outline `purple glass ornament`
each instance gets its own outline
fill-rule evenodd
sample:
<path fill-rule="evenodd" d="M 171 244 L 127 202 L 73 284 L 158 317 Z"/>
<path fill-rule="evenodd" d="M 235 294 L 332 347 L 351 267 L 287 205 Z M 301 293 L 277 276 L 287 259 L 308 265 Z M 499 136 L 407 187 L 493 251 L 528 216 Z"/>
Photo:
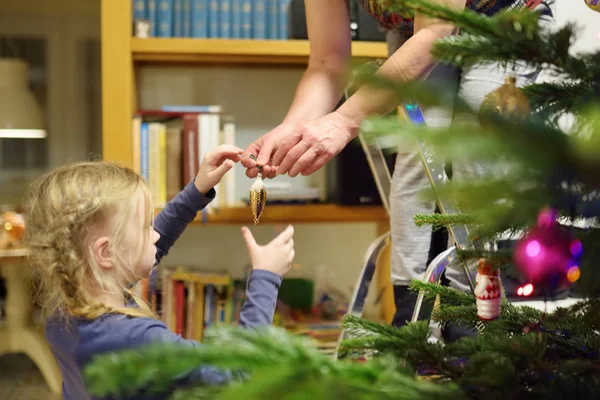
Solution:
<path fill-rule="evenodd" d="M 578 268 L 580 257 L 583 251 L 583 244 L 566 229 L 556 222 L 558 213 L 551 209 L 544 209 L 538 217 L 538 226 L 530 230 L 517 244 L 514 254 L 516 265 L 522 273 L 534 286 L 552 291 L 565 287 L 573 282 L 573 268 Z"/>

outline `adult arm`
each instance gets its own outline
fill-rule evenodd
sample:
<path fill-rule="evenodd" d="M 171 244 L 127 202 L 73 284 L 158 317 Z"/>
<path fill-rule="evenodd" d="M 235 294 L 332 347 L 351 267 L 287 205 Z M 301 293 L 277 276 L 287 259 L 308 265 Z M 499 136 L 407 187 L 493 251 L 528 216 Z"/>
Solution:
<path fill-rule="evenodd" d="M 398 99 L 393 91 L 364 86 L 352 95 L 339 109 L 316 120 L 305 123 L 297 127 L 294 135 L 290 135 L 281 141 L 271 163 L 275 168 L 279 167 L 279 173 L 287 173 L 291 176 L 312 174 L 342 150 L 359 132 L 361 124 L 367 116 L 375 114 L 385 115 L 398 106 Z M 434 42 L 453 33 L 455 29 L 451 23 L 430 18 L 416 12 L 414 24 L 415 33 L 379 68 L 377 74 L 399 82 L 407 82 L 422 78 L 434 67 L 435 61 L 430 52 Z M 440 4 L 462 10 L 465 5 L 465 0 L 437 0 Z"/>
<path fill-rule="evenodd" d="M 295 123 L 307 120 L 314 120 L 332 111 L 339 101 L 342 95 L 345 82 L 345 77 L 351 56 L 351 35 L 348 4 L 348 0 L 305 0 L 306 20 L 310 50 L 308 65 L 299 83 L 291 106 L 282 123 Z"/>
<path fill-rule="evenodd" d="M 278 126 L 255 141 L 247 148 L 242 157 L 242 165 L 247 168 L 247 175 L 254 178 L 257 174 L 256 164 L 264 166 L 263 174 L 268 177 L 275 177 L 275 171 L 269 165 L 269 161 L 273 152 L 282 140 L 288 136 L 296 134 L 295 129 L 299 123 L 316 119 L 332 111 L 341 98 L 345 84 L 345 76 L 347 72 L 351 55 L 351 35 L 348 4 L 348 0 L 305 0 L 306 19 L 310 49 L 308 65 L 299 83 L 291 106 L 282 123 Z M 258 156 L 256 162 L 250 159 L 250 155 Z"/>
<path fill-rule="evenodd" d="M 424 77 L 435 67 L 435 60 L 430 53 L 434 42 L 453 33 L 455 28 L 452 24 L 446 21 L 430 18 L 417 12 L 414 21 L 414 35 L 403 44 L 378 70 L 377 74 L 391 79 L 397 82 L 410 82 Z M 352 138 L 357 135 L 362 122 L 367 116 L 375 114 L 385 115 L 398 106 L 398 99 L 392 91 L 375 89 L 364 85 L 337 110 L 347 122 L 352 132 Z M 461 9 L 465 7 L 466 0 L 437 0 L 438 3 L 451 8 Z"/>

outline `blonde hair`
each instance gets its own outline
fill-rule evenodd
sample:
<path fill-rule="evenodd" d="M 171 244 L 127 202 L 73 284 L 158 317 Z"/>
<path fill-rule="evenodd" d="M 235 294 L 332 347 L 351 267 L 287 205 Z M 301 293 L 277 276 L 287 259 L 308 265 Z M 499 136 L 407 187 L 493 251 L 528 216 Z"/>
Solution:
<path fill-rule="evenodd" d="M 94 319 L 108 313 L 122 314 L 134 317 L 156 317 L 145 302 L 138 298 L 124 285 L 127 265 L 133 260 L 124 260 L 121 255 L 124 249 L 121 244 L 136 209 L 134 202 L 140 192 L 144 197 L 146 204 L 145 228 L 150 229 L 153 209 L 149 188 L 143 179 L 131 169 L 107 162 L 82 162 L 63 166 L 38 178 L 31 186 L 25 201 L 26 226 L 25 241 L 30 250 L 29 260 L 32 265 L 39 302 L 45 316 L 56 315 L 66 317 L 72 316 L 85 319 Z M 86 241 L 88 230 L 97 223 L 108 221 L 111 231 L 109 249 L 114 266 L 107 272 L 98 267 Z M 115 307 L 100 303 L 85 288 L 93 288 L 133 299 L 138 307 Z M 141 261 L 143 244 L 138 259 L 134 263 Z"/>

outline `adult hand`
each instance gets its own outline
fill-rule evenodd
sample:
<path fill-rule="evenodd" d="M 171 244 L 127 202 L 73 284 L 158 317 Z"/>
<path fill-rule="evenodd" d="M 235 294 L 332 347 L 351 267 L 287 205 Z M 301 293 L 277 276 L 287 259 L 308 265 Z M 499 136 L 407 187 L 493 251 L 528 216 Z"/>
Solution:
<path fill-rule="evenodd" d="M 278 138 L 276 149 L 272 161 L 272 165 L 279 168 L 280 175 L 287 173 L 291 178 L 301 174 L 305 176 L 314 173 L 335 156 L 349 143 L 358 131 L 358 127 L 353 126 L 344 116 L 337 112 L 333 112 L 314 121 L 303 123 L 283 138 Z"/>
<path fill-rule="evenodd" d="M 258 174 L 258 166 L 262 166 L 262 173 L 264 178 L 274 178 L 278 172 L 278 168 L 272 165 L 271 156 L 283 139 L 292 134 L 296 128 L 296 125 L 287 123 L 289 124 L 282 124 L 262 136 L 250 144 L 244 152 L 242 156 L 241 163 L 246 169 L 246 175 L 250 178 L 255 178 Z M 256 160 L 249 157 L 256 156 Z"/>

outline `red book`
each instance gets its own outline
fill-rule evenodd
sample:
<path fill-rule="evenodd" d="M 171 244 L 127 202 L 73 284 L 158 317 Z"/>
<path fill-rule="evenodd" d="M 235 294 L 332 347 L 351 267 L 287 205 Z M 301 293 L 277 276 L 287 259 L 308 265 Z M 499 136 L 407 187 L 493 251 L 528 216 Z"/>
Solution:
<path fill-rule="evenodd" d="M 176 328 L 175 333 L 183 337 L 185 330 L 185 287 L 183 282 L 178 281 L 174 283 L 175 287 L 176 305 Z"/>

